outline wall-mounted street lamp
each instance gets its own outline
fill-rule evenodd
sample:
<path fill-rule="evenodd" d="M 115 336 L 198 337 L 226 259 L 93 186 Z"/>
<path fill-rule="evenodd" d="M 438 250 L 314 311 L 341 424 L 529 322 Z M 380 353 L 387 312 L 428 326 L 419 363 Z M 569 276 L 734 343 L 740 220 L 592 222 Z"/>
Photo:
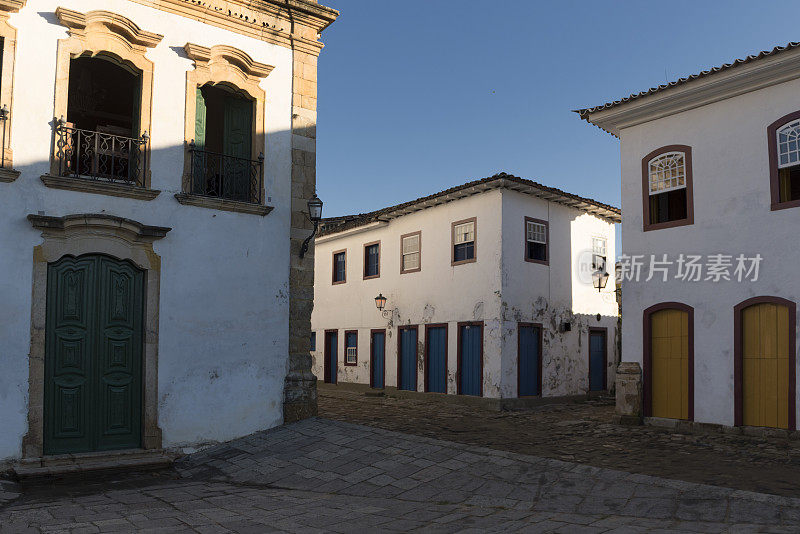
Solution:
<path fill-rule="evenodd" d="M 606 271 L 597 270 L 592 274 L 593 286 L 600 292 L 606 287 L 610 274 Z"/>
<path fill-rule="evenodd" d="M 302 244 L 298 257 L 303 258 L 308 249 L 309 243 L 314 237 L 318 229 L 319 221 L 321 220 L 323 203 L 315 193 L 313 197 L 307 201 L 308 215 L 313 224 L 313 230 L 311 235 L 306 238 Z"/>
<path fill-rule="evenodd" d="M 376 308 L 381 311 L 384 318 L 388 318 L 392 310 L 385 310 L 387 300 L 388 299 L 381 294 L 383 293 L 379 293 L 379 295 L 375 299 Z"/>

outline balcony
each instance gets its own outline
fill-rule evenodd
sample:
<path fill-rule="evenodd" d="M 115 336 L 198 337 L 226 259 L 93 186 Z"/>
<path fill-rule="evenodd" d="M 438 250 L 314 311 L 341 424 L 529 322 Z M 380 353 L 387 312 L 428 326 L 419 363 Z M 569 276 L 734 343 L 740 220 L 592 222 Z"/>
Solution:
<path fill-rule="evenodd" d="M 99 131 L 80 129 L 62 119 L 54 120 L 53 161 L 50 174 L 42 176 L 43 182 L 49 187 L 118 196 L 123 196 L 148 200 L 156 197 L 159 192 L 148 189 L 148 166 L 149 138 L 146 133 L 137 138 L 126 135 L 122 129 L 109 126 Z"/>
<path fill-rule="evenodd" d="M 215 209 L 265 215 L 273 208 L 264 204 L 264 184 L 263 180 L 264 158 L 262 153 L 254 160 L 200 149 L 192 142 L 187 145 L 187 163 L 184 187 L 185 193 L 175 195 L 180 203 Z"/>

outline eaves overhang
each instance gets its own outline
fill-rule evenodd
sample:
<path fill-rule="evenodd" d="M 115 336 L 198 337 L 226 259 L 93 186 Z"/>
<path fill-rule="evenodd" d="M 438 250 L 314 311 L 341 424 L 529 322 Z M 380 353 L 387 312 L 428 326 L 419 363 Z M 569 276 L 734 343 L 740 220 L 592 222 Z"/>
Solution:
<path fill-rule="evenodd" d="M 800 48 L 790 48 L 778 54 L 766 55 L 750 62 L 735 65 L 686 80 L 679 84 L 666 86 L 617 101 L 592 108 L 574 110 L 581 118 L 618 138 L 621 130 L 647 122 L 693 109 L 764 88 L 800 78 Z"/>

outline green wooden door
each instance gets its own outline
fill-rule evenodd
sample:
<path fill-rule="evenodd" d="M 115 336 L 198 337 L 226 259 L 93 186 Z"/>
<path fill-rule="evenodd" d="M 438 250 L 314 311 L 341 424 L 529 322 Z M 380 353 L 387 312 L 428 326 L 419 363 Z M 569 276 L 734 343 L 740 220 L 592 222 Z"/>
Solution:
<path fill-rule="evenodd" d="M 225 97 L 224 104 L 223 151 L 226 156 L 233 156 L 233 158 L 226 158 L 227 167 L 225 177 L 223 196 L 238 200 L 247 201 L 251 200 L 250 181 L 250 167 L 252 140 L 251 134 L 252 126 L 252 102 L 248 100 L 231 95 Z"/>
<path fill-rule="evenodd" d="M 144 273 L 127 262 L 104 256 L 83 256 L 78 258 L 66 257 L 48 266 L 47 313 L 45 363 L 44 454 L 74 453 L 139 447 L 141 442 L 143 319 Z"/>

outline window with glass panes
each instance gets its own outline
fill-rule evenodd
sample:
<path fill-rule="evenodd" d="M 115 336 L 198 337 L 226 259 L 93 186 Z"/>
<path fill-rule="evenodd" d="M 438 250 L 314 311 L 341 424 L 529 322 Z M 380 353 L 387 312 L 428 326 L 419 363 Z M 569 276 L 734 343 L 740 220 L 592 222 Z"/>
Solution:
<path fill-rule="evenodd" d="M 592 269 L 606 271 L 606 263 L 607 255 L 606 250 L 607 246 L 607 242 L 606 238 L 598 237 L 592 237 Z"/>
<path fill-rule="evenodd" d="M 685 156 L 683 152 L 669 152 L 655 157 L 648 163 L 649 175 L 649 223 L 654 224 L 687 219 L 687 190 Z"/>
<path fill-rule="evenodd" d="M 357 360 L 358 348 L 357 350 L 358 340 L 357 331 L 345 331 L 345 365 L 357 365 Z"/>
<path fill-rule="evenodd" d="M 453 232 L 453 263 L 470 261 L 475 259 L 475 228 L 476 224 L 474 220 L 454 223 Z"/>
<path fill-rule="evenodd" d="M 785 202 L 800 199 L 800 120 L 793 120 L 776 131 L 777 139 L 779 190 L 779 202 Z"/>
<path fill-rule="evenodd" d="M 364 277 L 369 278 L 378 277 L 380 274 L 380 243 L 373 243 L 364 246 Z"/>
<path fill-rule="evenodd" d="M 333 254 L 333 283 L 344 283 L 346 280 L 346 251 L 342 251 Z"/>
<path fill-rule="evenodd" d="M 526 259 L 530 261 L 548 262 L 548 227 L 546 222 L 526 219 Z"/>

